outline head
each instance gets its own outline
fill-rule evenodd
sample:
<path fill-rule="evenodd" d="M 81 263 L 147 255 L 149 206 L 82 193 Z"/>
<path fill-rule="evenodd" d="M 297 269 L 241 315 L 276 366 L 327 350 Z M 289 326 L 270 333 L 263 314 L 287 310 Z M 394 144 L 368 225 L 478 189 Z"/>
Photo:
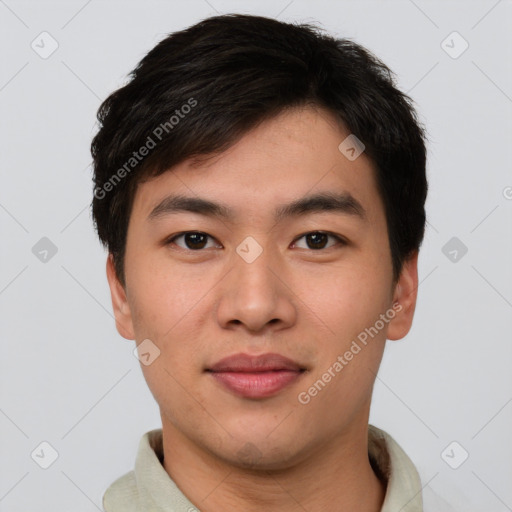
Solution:
<path fill-rule="evenodd" d="M 248 441 L 258 446 L 262 465 L 273 468 L 299 459 L 357 419 L 367 419 L 371 391 L 386 339 L 401 339 L 410 329 L 416 301 L 418 251 L 423 238 L 427 189 L 425 137 L 409 98 L 395 87 L 391 70 L 361 46 L 346 39 L 334 39 L 313 26 L 289 24 L 257 16 L 227 15 L 210 18 L 166 38 L 147 54 L 132 73 L 128 83 L 105 100 L 98 113 L 100 128 L 93 141 L 94 179 L 93 215 L 98 236 L 108 250 L 107 271 L 118 331 L 126 339 L 149 340 L 159 354 L 150 365 L 142 365 L 145 377 L 160 408 L 164 424 L 227 460 L 240 460 L 239 450 Z M 242 352 L 248 354 L 279 353 L 297 362 L 303 371 L 299 379 L 274 397 L 248 400 L 216 387 L 208 370 L 222 357 Z M 355 136 L 365 150 L 354 159 L 344 149 Z M 289 410 L 297 411 L 268 437 L 269 432 Z"/>

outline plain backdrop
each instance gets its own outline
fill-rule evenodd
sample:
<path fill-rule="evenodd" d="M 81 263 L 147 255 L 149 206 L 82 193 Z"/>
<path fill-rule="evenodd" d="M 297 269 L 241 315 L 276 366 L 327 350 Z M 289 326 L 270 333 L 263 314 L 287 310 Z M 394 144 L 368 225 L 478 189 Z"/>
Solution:
<path fill-rule="evenodd" d="M 0 218 L 2 238 L 0 276 L 1 342 L 0 367 L 0 510 L 7 512 L 31 510 L 89 512 L 101 509 L 101 496 L 111 482 L 132 468 L 141 434 L 161 426 L 157 406 L 142 377 L 139 361 L 133 355 L 134 343 L 122 339 L 115 329 L 105 271 L 106 256 L 93 230 L 89 207 L 92 196 L 90 141 L 96 130 L 95 115 L 101 101 L 122 84 L 139 60 L 164 36 L 214 14 L 232 12 L 260 14 L 286 21 L 316 22 L 335 36 L 351 38 L 370 49 L 396 72 L 398 86 L 413 98 L 429 136 L 427 230 L 419 260 L 420 288 L 414 326 L 402 341 L 389 341 L 375 387 L 370 422 L 391 434 L 414 461 L 423 481 L 460 512 L 503 512 L 512 510 L 512 444 L 510 440 L 512 413 L 512 269 L 512 175 L 511 171 L 512 55 L 512 6 L 510 1 L 409 1 L 246 0 L 130 1 L 70 0 L 61 2 L 2 0 L 0 4 L 0 170 Z"/>

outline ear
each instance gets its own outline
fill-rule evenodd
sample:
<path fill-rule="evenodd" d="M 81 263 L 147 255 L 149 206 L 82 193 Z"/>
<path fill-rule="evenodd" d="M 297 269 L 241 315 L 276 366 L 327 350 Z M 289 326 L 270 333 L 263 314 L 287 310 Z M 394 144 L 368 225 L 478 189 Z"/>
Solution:
<path fill-rule="evenodd" d="M 395 317 L 389 322 L 387 334 L 387 339 L 392 340 L 398 340 L 406 336 L 411 328 L 416 305 L 418 282 L 417 264 L 418 258 L 418 251 L 416 251 L 409 259 L 405 261 L 398 281 L 395 287 L 393 298 L 393 308 L 396 312 Z"/>
<path fill-rule="evenodd" d="M 106 264 L 106 272 L 111 294 L 112 305 L 116 322 L 116 328 L 120 335 L 126 339 L 131 340 L 135 339 L 131 313 L 127 299 L 125 290 L 119 280 L 117 276 L 114 264 L 113 255 L 109 254 Z"/>

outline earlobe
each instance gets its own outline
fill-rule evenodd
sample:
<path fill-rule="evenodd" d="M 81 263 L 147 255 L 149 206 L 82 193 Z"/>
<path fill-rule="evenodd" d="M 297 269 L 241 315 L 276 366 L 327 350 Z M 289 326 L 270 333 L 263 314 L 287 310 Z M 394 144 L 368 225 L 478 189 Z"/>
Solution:
<path fill-rule="evenodd" d="M 392 340 L 397 340 L 405 337 L 411 328 L 415 310 L 417 297 L 418 279 L 417 271 L 418 251 L 416 251 L 411 257 L 404 262 L 401 274 L 394 291 L 393 302 L 393 308 L 396 313 L 394 318 L 389 322 L 387 334 L 387 339 Z"/>
<path fill-rule="evenodd" d="M 131 313 L 125 290 L 121 284 L 117 276 L 114 264 L 113 255 L 109 253 L 106 264 L 106 270 L 107 278 L 111 294 L 112 305 L 116 323 L 116 329 L 123 338 L 130 340 L 135 340 Z"/>

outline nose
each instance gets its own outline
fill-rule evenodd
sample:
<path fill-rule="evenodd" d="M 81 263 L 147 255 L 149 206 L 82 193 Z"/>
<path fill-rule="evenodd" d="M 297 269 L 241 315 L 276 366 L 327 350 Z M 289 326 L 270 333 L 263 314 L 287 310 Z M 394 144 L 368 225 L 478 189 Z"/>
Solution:
<path fill-rule="evenodd" d="M 233 254 L 232 269 L 223 280 L 219 288 L 219 300 L 217 308 L 217 319 L 220 326 L 227 329 L 244 328 L 248 331 L 261 333 L 271 330 L 280 330 L 291 326 L 295 323 L 297 315 L 296 304 L 296 296 L 287 280 L 286 274 L 277 254 L 265 248 L 255 260 L 245 259 L 237 253 Z"/>

